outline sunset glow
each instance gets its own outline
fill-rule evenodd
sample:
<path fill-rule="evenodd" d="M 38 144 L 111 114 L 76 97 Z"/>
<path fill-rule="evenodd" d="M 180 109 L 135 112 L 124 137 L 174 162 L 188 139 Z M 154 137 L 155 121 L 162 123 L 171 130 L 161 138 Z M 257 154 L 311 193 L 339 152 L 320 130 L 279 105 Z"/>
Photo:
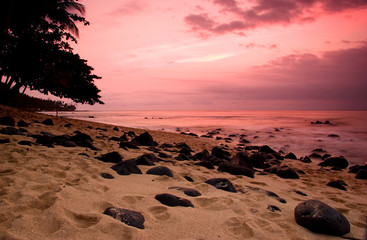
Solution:
<path fill-rule="evenodd" d="M 131 1 L 107 1 L 85 0 L 80 2 L 86 6 L 86 18 L 92 23 L 88 27 L 80 26 L 80 39 L 73 49 L 95 69 L 94 73 L 103 78 L 95 83 L 102 90 L 101 95 L 105 105 L 87 106 L 78 106 L 79 109 L 186 110 L 330 110 L 367 110 L 367 1 L 363 0 L 294 1 L 282 0 L 264 0 L 242 1 L 238 0 L 160 1 L 135 0 Z"/>

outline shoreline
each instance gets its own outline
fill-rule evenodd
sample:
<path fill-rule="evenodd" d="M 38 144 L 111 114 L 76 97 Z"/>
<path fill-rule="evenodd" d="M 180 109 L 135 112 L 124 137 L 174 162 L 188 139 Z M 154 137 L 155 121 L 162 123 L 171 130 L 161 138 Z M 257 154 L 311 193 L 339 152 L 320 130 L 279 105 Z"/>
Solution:
<path fill-rule="evenodd" d="M 137 136 L 143 134 L 146 130 L 117 126 L 118 131 L 111 125 L 21 111 L 0 105 L 1 116 L 11 116 L 18 122 L 22 120 L 30 124 L 24 133 L 12 135 L 0 134 L 0 139 L 9 139 L 9 143 L 0 144 L 0 148 L 4 155 L 0 163 L 1 192 L 0 197 L 0 237 L 7 239 L 168 239 L 176 238 L 181 239 L 336 239 L 337 237 L 312 232 L 297 224 L 294 218 L 294 209 L 300 202 L 311 199 L 320 200 L 339 211 L 349 220 L 351 229 L 344 237 L 359 239 L 365 239 L 367 208 L 367 180 L 355 179 L 355 174 L 348 173 L 348 169 L 338 170 L 317 166 L 315 162 L 307 163 L 292 159 L 277 160 L 282 164 L 304 172 L 299 179 L 285 179 L 273 174 L 262 175 L 263 169 L 255 168 L 254 178 L 222 172 L 195 164 L 201 161 L 175 159 L 179 154 L 180 149 L 176 147 L 163 148 L 161 144 L 170 144 L 175 146 L 179 143 L 185 143 L 193 150 L 192 155 L 206 150 L 211 152 L 214 147 L 219 146 L 219 142 L 214 139 L 196 137 L 175 133 L 149 130 L 147 131 L 159 146 L 139 146 L 139 149 L 119 148 L 119 142 L 108 139 L 117 138 L 133 130 Z M 123 157 L 123 161 L 137 158 L 144 154 L 155 154 L 164 153 L 171 156 L 153 164 L 168 167 L 173 173 L 173 177 L 152 175 L 145 173 L 154 166 L 137 165 L 143 174 L 120 175 L 110 168 L 115 163 L 104 162 L 96 158 L 113 151 L 117 152 Z M 95 149 L 88 147 L 67 147 L 55 144 L 52 148 L 44 146 L 29 136 L 49 132 L 56 136 L 67 134 L 74 137 L 76 130 L 88 135 L 92 138 Z M 139 229 L 120 222 L 104 214 L 105 209 L 113 206 L 140 212 L 145 218 L 145 229 Z M 191 201 L 194 207 L 172 207 L 164 205 L 155 199 L 156 194 L 169 193 Z M 219 190 L 204 182 L 215 177 L 229 179 L 238 192 L 234 193 Z M 325 186 L 329 181 L 339 179 L 345 181 L 347 191 Z M 178 190 L 170 187 L 192 188 L 200 192 L 201 196 L 191 197 Z M 226 150 L 233 156 L 237 153 L 236 144 L 229 145 Z M 286 203 L 266 194 L 269 190 L 284 199 Z M 46 125 L 41 122 L 48 118 L 52 119 L 54 125 Z M 109 173 L 114 179 L 103 178 L 100 173 Z M 28 141 L 32 146 L 20 145 L 19 141 Z M 275 205 L 280 211 L 267 209 Z M 184 177 L 190 177 L 194 182 L 187 181 Z M 302 192 L 308 196 L 301 195 L 295 192 Z M 3 124 L 0 128 L 7 128 Z"/>

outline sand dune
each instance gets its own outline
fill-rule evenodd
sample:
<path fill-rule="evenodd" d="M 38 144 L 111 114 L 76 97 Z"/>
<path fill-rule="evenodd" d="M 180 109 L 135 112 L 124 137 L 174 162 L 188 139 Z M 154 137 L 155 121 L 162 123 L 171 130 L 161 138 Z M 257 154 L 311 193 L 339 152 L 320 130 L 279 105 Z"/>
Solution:
<path fill-rule="evenodd" d="M 339 171 L 320 167 L 313 163 L 308 164 L 297 160 L 285 159 L 282 163 L 294 168 L 303 170 L 306 174 L 299 174 L 300 179 L 283 179 L 274 174 L 262 175 L 255 173 L 255 178 L 237 176 L 195 165 L 192 160 L 176 161 L 177 152 L 159 150 L 173 156 L 155 163 L 156 166 L 165 166 L 172 170 L 173 177 L 145 174 L 152 166 L 138 165 L 143 174 L 118 175 L 111 167 L 114 163 L 103 162 L 95 158 L 109 152 L 116 151 L 126 160 L 152 152 L 152 148 L 142 146 L 138 149 L 119 149 L 119 143 L 108 139 L 112 137 L 118 137 L 130 131 L 140 134 L 145 130 L 118 127 L 118 131 L 114 130 L 114 126 L 83 121 L 51 117 L 40 114 L 19 111 L 8 107 L 1 106 L 0 116 L 12 116 L 17 122 L 22 120 L 30 124 L 21 135 L 0 134 L 0 140 L 9 138 L 9 143 L 0 144 L 1 153 L 0 168 L 0 239 L 180 239 L 336 239 L 337 237 L 314 233 L 297 224 L 294 218 L 294 209 L 300 202 L 310 199 L 316 199 L 324 202 L 334 208 L 347 217 L 351 226 L 351 232 L 343 236 L 352 239 L 365 239 L 367 208 L 367 180 L 355 179 L 355 175 L 345 170 Z M 56 145 L 51 148 L 39 144 L 31 135 L 39 134 L 43 131 L 58 135 L 74 135 L 77 130 L 92 136 L 94 146 L 101 151 L 83 147 L 67 147 Z M 157 131 L 148 131 L 156 142 L 174 144 L 184 142 L 196 153 L 206 149 L 210 152 L 213 147 L 219 145 L 215 140 Z M 103 213 L 105 209 L 112 206 L 141 212 L 145 219 L 144 229 L 129 226 Z M 167 193 L 190 200 L 194 207 L 172 207 L 164 205 L 155 199 L 156 194 Z M 228 178 L 239 192 L 235 193 L 220 190 L 204 182 L 211 178 Z M 326 186 L 327 181 L 341 179 L 347 184 L 347 191 Z M 200 192 L 200 196 L 192 197 L 185 194 L 182 190 L 170 187 L 192 188 Z M 47 118 L 52 118 L 54 125 L 50 126 L 41 123 Z M 110 173 L 115 179 L 104 179 L 100 173 Z M 17 144 L 20 141 L 30 141 L 31 146 Z M 277 198 L 267 192 L 277 193 Z M 193 182 L 188 181 L 185 177 L 193 178 Z M 278 207 L 280 211 L 273 209 L 269 206 Z M 72 127 L 65 127 L 69 122 Z M 231 150 L 232 155 L 236 152 Z"/>

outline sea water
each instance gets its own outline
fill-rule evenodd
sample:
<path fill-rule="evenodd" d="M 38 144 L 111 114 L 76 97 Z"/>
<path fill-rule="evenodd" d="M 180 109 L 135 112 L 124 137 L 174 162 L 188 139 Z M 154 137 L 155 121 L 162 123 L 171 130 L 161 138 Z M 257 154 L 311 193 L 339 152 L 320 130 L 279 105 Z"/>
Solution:
<path fill-rule="evenodd" d="M 315 149 L 320 148 L 333 155 L 346 157 L 351 164 L 364 164 L 367 160 L 367 111 L 76 111 L 74 112 L 60 112 L 59 116 L 129 127 L 151 130 L 160 130 L 172 132 L 194 133 L 200 136 L 216 129 L 221 129 L 219 136 L 225 137 L 236 134 L 232 139 L 232 144 L 239 143 L 241 134 L 246 135 L 245 139 L 251 142 L 246 145 L 268 145 L 277 150 L 294 153 L 299 157 L 308 155 Z M 331 124 L 311 124 L 317 121 L 323 122 L 328 120 Z M 219 145 L 225 141 L 218 141 Z"/>

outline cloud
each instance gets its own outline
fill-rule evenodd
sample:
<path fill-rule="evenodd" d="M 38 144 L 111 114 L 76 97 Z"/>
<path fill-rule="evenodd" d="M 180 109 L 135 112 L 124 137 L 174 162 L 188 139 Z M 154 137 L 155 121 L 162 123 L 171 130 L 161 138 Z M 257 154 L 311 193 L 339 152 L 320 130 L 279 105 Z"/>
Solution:
<path fill-rule="evenodd" d="M 294 54 L 285 56 L 272 60 L 268 64 L 254 68 L 251 72 L 242 75 L 242 81 L 237 83 L 227 84 L 215 83 L 202 89 L 204 95 L 220 96 L 228 101 L 241 103 L 261 101 L 264 105 L 264 101 L 271 105 L 273 101 L 292 104 L 293 109 L 297 108 L 297 104 L 299 104 L 299 109 L 303 109 L 336 110 L 367 110 L 367 96 L 365 92 L 367 88 L 367 73 L 365 66 L 367 66 L 367 43 L 359 47 L 334 51 L 326 52 L 319 56 L 311 54 Z M 287 109 L 286 105 L 282 107 Z"/>
<path fill-rule="evenodd" d="M 147 4 L 139 0 L 134 0 L 127 2 L 122 5 L 115 10 L 110 13 L 112 15 L 129 15 L 134 14 L 143 10 L 148 6 Z"/>
<path fill-rule="evenodd" d="M 225 22 L 221 21 L 216 21 L 215 18 L 209 16 L 209 13 L 193 14 L 188 15 L 184 20 L 191 30 L 197 32 L 202 35 L 208 35 L 212 34 L 217 35 L 247 30 L 256 28 L 264 25 L 275 24 L 284 24 L 299 23 L 313 21 L 322 14 L 330 14 L 338 12 L 342 12 L 351 9 L 367 8 L 367 0 L 296 0 L 255 0 L 253 5 L 245 7 L 239 4 L 238 0 L 212 0 L 213 5 L 218 6 L 220 13 L 226 13 L 229 17 L 230 21 Z"/>

